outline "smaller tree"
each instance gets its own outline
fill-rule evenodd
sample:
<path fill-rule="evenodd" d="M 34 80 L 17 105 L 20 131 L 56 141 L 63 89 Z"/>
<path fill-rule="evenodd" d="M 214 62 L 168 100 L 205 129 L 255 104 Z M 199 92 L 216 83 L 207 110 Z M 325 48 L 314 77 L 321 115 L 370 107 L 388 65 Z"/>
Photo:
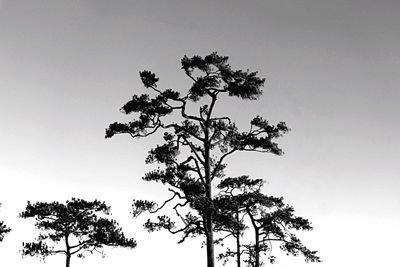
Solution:
<path fill-rule="evenodd" d="M 65 203 L 53 202 L 49 203 L 43 202 L 39 202 L 32 204 L 28 201 L 27 207 L 20 215 L 21 218 L 34 218 L 36 221 L 35 227 L 41 231 L 35 242 L 23 243 L 23 248 L 21 252 L 22 256 L 37 256 L 43 259 L 50 255 L 62 254 L 66 256 L 66 267 L 70 266 L 71 256 L 76 255 L 82 258 L 86 252 L 98 252 L 104 255 L 102 249 L 105 246 L 121 247 L 132 248 L 136 247 L 136 241 L 125 237 L 121 229 L 116 221 L 103 217 L 99 217 L 100 214 L 106 215 L 110 215 L 110 207 L 103 202 L 97 200 L 91 201 L 87 201 L 80 199 L 73 198 Z M 63 245 L 59 244 L 61 241 Z"/>
<path fill-rule="evenodd" d="M 220 259 L 228 259 L 233 256 L 237 256 L 238 267 L 240 264 L 240 256 L 243 252 L 249 256 L 245 261 L 249 267 L 259 267 L 263 265 L 261 258 L 262 254 L 269 254 L 268 258 L 271 263 L 275 263 L 275 257 L 272 253 L 273 243 L 279 243 L 279 248 L 284 251 L 288 255 L 303 255 L 306 261 L 316 262 L 320 262 L 320 258 L 316 255 L 317 251 L 312 251 L 302 244 L 299 238 L 295 235 L 294 231 L 301 230 L 312 230 L 310 222 L 306 219 L 293 215 L 294 209 L 283 202 L 283 198 L 279 198 L 265 195 L 260 191 L 263 183 L 261 179 L 249 179 L 247 175 L 236 178 L 228 178 L 222 181 L 217 187 L 221 190 L 220 195 L 216 200 L 217 206 L 222 210 L 229 211 L 235 215 L 230 218 L 236 218 L 237 223 L 228 222 L 225 231 L 229 232 L 236 239 L 237 247 L 235 252 L 228 249 L 226 253 L 220 254 Z M 246 221 L 249 222 L 254 240 L 252 243 L 241 245 L 240 240 L 243 233 L 246 228 L 242 226 Z M 232 229 L 232 225 L 237 226 Z"/>
<path fill-rule="evenodd" d="M 253 179 L 251 180 L 245 175 L 233 178 L 229 177 L 221 181 L 217 186 L 220 190 L 218 196 L 214 201 L 214 206 L 218 209 L 219 213 L 230 214 L 230 216 L 225 216 L 226 220 L 222 222 L 221 232 L 226 232 L 228 233 L 217 241 L 217 243 L 222 243 L 227 238 L 231 236 L 235 239 L 236 245 L 235 250 L 232 250 L 228 247 L 226 251 L 218 256 L 218 260 L 224 260 L 224 264 L 232 257 L 236 257 L 237 267 L 241 267 L 241 256 L 244 252 L 242 248 L 241 240 L 245 231 L 249 228 L 246 224 L 245 219 L 246 215 L 245 212 L 246 207 L 245 202 L 249 193 L 253 193 L 260 190 L 263 183 L 262 179 Z"/>
<path fill-rule="evenodd" d="M 11 231 L 11 229 L 5 225 L 6 224 L 2 221 L 0 221 L 0 242 L 3 241 L 4 237 L 4 235 Z M 1 203 L 0 206 L 1 208 Z"/>

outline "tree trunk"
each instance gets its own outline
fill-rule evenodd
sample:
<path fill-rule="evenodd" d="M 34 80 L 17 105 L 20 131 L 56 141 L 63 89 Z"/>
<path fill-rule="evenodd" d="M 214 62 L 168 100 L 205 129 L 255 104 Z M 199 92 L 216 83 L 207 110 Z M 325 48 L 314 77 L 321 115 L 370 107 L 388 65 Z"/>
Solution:
<path fill-rule="evenodd" d="M 69 239 L 69 230 L 66 230 L 64 239 L 65 237 L 66 253 L 66 267 L 70 267 L 70 263 L 71 255 L 70 251 L 71 249 L 70 247 L 68 237 Z"/>
<path fill-rule="evenodd" d="M 258 228 L 254 217 L 253 216 L 249 207 L 246 207 L 246 211 L 249 216 L 254 229 L 255 236 L 254 255 L 254 267 L 260 267 L 260 257 L 259 238 L 259 228 Z"/>
<path fill-rule="evenodd" d="M 211 219 L 207 219 L 207 231 L 208 233 L 206 237 L 207 237 L 207 267 L 214 267 L 214 249 L 213 230 L 213 224 Z"/>
<path fill-rule="evenodd" d="M 255 228 L 255 244 L 254 248 L 255 252 L 255 267 L 260 267 L 260 259 L 259 242 L 259 235 L 258 230 L 259 229 Z"/>
<path fill-rule="evenodd" d="M 69 255 L 66 255 L 66 267 L 70 267 L 70 263 L 71 255 L 67 254 Z"/>
<path fill-rule="evenodd" d="M 207 267 L 214 267 L 214 249 L 213 226 L 212 215 L 210 211 L 208 211 L 206 215 L 206 233 L 207 259 Z M 212 201 L 211 192 L 211 182 L 210 182 L 208 187 L 209 187 L 206 194 L 210 201 L 211 202 Z"/>
<path fill-rule="evenodd" d="M 236 234 L 236 241 L 237 257 L 237 267 L 240 267 L 241 265 L 241 258 L 240 241 L 240 235 L 239 218 L 239 213 L 237 210 L 236 215 L 236 219 L 238 223 L 238 226 Z"/>
<path fill-rule="evenodd" d="M 211 178 L 210 146 L 209 136 L 208 123 L 205 123 L 205 136 L 204 149 L 205 153 L 204 158 L 205 159 L 204 164 L 205 175 L 206 189 L 206 197 L 209 201 L 210 205 L 212 205 L 212 182 Z M 212 211 L 208 210 L 206 213 L 206 228 L 207 236 L 206 234 L 207 258 L 207 267 L 215 267 L 214 258 L 214 251 L 213 224 Z"/>

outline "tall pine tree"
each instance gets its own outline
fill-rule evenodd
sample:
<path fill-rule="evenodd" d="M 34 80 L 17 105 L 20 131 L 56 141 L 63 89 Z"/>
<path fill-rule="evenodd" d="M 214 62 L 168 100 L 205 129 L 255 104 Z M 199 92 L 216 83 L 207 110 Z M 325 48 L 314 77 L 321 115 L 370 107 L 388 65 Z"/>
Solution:
<path fill-rule="evenodd" d="M 206 240 L 207 256 L 207 267 L 214 267 L 214 233 L 219 227 L 220 216 L 213 204 L 213 180 L 223 177 L 223 171 L 226 166 L 224 162 L 227 157 L 239 151 L 256 151 L 279 155 L 283 153 L 274 140 L 289 130 L 283 121 L 273 126 L 260 116 L 257 116 L 250 121 L 250 130 L 241 132 L 228 115 L 217 115 L 215 111 L 217 105 L 223 103 L 227 97 L 234 97 L 245 100 L 257 100 L 261 94 L 265 79 L 258 77 L 257 72 L 235 70 L 227 63 L 228 57 L 219 55 L 215 52 L 204 57 L 196 56 L 189 58 L 185 56 L 181 61 L 182 68 L 188 78 L 192 81 L 192 85 L 187 92 L 180 92 L 170 89 L 159 89 L 158 84 L 159 78 L 150 71 L 139 72 L 144 86 L 152 91 L 152 97 L 148 94 L 134 95 L 121 109 L 125 114 L 134 115 L 133 120 L 127 123 L 113 122 L 106 130 L 106 139 L 118 134 L 128 134 L 133 138 L 146 137 L 158 131 L 164 131 L 164 143 L 150 150 L 146 162 L 163 164 L 165 168 L 152 171 L 144 175 L 143 180 L 163 183 L 171 192 L 172 196 L 159 206 L 152 202 L 140 200 L 134 202 L 134 215 L 146 210 L 157 212 L 169 202 L 177 201 L 173 208 L 183 226 L 179 226 L 169 216 L 160 215 L 157 222 L 147 221 L 146 226 L 151 230 L 166 229 L 172 233 L 183 233 L 181 241 L 189 236 L 204 235 Z"/>

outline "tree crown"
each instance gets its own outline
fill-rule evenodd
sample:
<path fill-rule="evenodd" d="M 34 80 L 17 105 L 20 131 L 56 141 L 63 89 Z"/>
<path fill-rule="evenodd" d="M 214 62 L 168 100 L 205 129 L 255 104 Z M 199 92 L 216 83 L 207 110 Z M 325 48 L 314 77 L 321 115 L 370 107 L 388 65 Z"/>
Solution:
<path fill-rule="evenodd" d="M 0 221 L 0 242 L 3 241 L 5 234 L 9 233 L 12 230 L 2 221 Z M 1 203 L 0 206 L 1 208 Z"/>
<path fill-rule="evenodd" d="M 72 255 L 76 254 L 80 257 L 83 257 L 85 252 L 91 252 L 96 251 L 102 253 L 101 249 L 105 246 L 118 246 L 132 248 L 136 247 L 136 240 L 125 238 L 124 234 L 116 221 L 108 218 L 99 217 L 100 214 L 106 215 L 110 215 L 110 207 L 103 202 L 97 200 L 91 201 L 75 198 L 73 198 L 65 204 L 56 201 L 51 203 L 43 202 L 30 203 L 29 200 L 25 210 L 18 215 L 22 218 L 34 218 L 36 221 L 35 227 L 41 231 L 36 241 L 37 242 L 23 243 L 22 255 L 29 256 L 37 255 L 42 257 L 43 259 L 48 256 L 60 253 L 67 255 Z M 54 245 L 58 244 L 61 240 L 65 241 L 66 247 L 63 249 L 55 249 Z M 71 245 L 70 242 L 76 242 Z"/>

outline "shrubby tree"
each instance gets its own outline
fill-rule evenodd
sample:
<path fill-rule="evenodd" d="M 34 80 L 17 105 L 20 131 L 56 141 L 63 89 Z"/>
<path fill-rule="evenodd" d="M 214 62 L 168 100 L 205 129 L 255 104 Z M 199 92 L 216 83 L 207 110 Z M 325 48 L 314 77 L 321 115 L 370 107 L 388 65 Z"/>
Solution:
<path fill-rule="evenodd" d="M 5 224 L 3 221 L 0 221 L 0 242 L 3 241 L 5 234 L 6 234 L 12 230 L 6 225 Z M 0 206 L 1 208 L 1 203 Z"/>
<path fill-rule="evenodd" d="M 273 244 L 278 243 L 280 249 L 284 251 L 287 255 L 303 255 L 306 261 L 316 262 L 320 262 L 320 258 L 316 255 L 317 251 L 313 251 L 304 246 L 294 232 L 300 230 L 312 230 L 310 222 L 306 219 L 293 215 L 294 210 L 293 207 L 288 205 L 283 202 L 283 198 L 279 198 L 262 194 L 261 189 L 264 182 L 260 179 L 251 179 L 247 176 L 242 176 L 235 178 L 227 178 L 219 183 L 218 188 L 221 189 L 219 196 L 215 200 L 216 206 L 225 211 L 230 211 L 233 216 L 229 217 L 236 220 L 237 224 L 226 224 L 226 229 L 236 240 L 236 252 L 229 249 L 226 252 L 219 255 L 219 259 L 226 260 L 236 255 L 238 266 L 239 267 L 241 262 L 240 255 L 247 253 L 248 257 L 245 261 L 249 267 L 259 267 L 264 265 L 261 259 L 262 255 L 268 254 L 268 258 L 271 264 L 275 262 L 275 257 L 272 253 Z M 250 230 L 253 242 L 246 244 L 240 244 L 240 240 L 246 228 Z M 232 225 L 237 227 L 231 228 Z"/>
<path fill-rule="evenodd" d="M 5 224 L 3 221 L 0 221 L 0 242 L 3 241 L 5 234 L 6 234 L 12 230 L 6 225 Z"/>
<path fill-rule="evenodd" d="M 58 254 L 66 255 L 66 267 L 70 267 L 70 261 L 72 256 L 84 257 L 87 252 L 98 252 L 104 255 L 102 250 L 104 246 L 120 247 L 132 248 L 136 247 L 136 241 L 131 238 L 126 238 L 124 234 L 116 221 L 98 215 L 110 215 L 110 207 L 103 202 L 97 200 L 91 201 L 87 201 L 82 199 L 73 198 L 65 203 L 53 202 L 49 203 L 45 202 L 28 203 L 24 211 L 20 215 L 21 218 L 34 218 L 36 222 L 35 226 L 40 232 L 35 242 L 23 243 L 23 248 L 20 253 L 24 256 L 40 256 L 43 260 L 48 256 Z"/>
<path fill-rule="evenodd" d="M 219 192 L 217 196 L 214 200 L 214 205 L 218 208 L 220 213 L 227 213 L 231 215 L 224 217 L 228 220 L 223 223 L 222 231 L 228 233 L 228 234 L 219 239 L 217 243 L 223 243 L 229 237 L 234 237 L 236 245 L 235 250 L 232 250 L 228 247 L 224 253 L 219 254 L 217 258 L 224 261 L 224 265 L 231 257 L 236 257 L 237 266 L 240 267 L 242 261 L 241 256 L 244 252 L 242 249 L 243 245 L 241 241 L 245 231 L 249 228 L 246 224 L 245 219 L 245 208 L 243 195 L 259 191 L 263 183 L 261 179 L 250 180 L 247 175 L 233 178 L 229 177 L 221 181 L 218 185 Z"/>
<path fill-rule="evenodd" d="M 125 123 L 113 122 L 106 130 L 106 139 L 118 134 L 126 134 L 134 138 L 146 137 L 160 131 L 164 131 L 164 142 L 150 150 L 146 162 L 164 165 L 164 169 L 159 168 L 144 175 L 143 180 L 159 182 L 166 185 L 172 196 L 160 205 L 146 200 L 135 200 L 133 206 L 133 214 L 137 215 L 146 210 L 157 213 L 171 201 L 173 208 L 179 221 L 175 221 L 167 215 L 159 215 L 157 221 L 149 221 L 144 225 L 151 231 L 165 228 L 172 233 L 182 233 L 181 243 L 187 238 L 201 235 L 205 236 L 207 252 L 207 267 L 214 267 L 214 232 L 222 229 L 223 222 L 228 220 L 214 206 L 214 201 L 213 180 L 223 178 L 226 158 L 238 151 L 256 151 L 279 155 L 283 153 L 274 140 L 289 130 L 283 121 L 273 125 L 259 115 L 250 120 L 250 128 L 246 131 L 240 131 L 228 115 L 215 114 L 216 107 L 228 97 L 233 97 L 245 100 L 257 100 L 261 94 L 265 79 L 258 77 L 257 72 L 234 70 L 227 62 L 229 57 L 221 56 L 214 52 L 204 57 L 194 56 L 190 58 L 185 56 L 181 61 L 182 68 L 187 76 L 193 83 L 187 92 L 182 93 L 171 89 L 159 89 L 158 84 L 159 78 L 153 73 L 146 70 L 139 73 L 144 86 L 152 91 L 152 97 L 148 94 L 135 95 L 120 109 L 124 114 L 134 115 L 132 121 Z"/>

